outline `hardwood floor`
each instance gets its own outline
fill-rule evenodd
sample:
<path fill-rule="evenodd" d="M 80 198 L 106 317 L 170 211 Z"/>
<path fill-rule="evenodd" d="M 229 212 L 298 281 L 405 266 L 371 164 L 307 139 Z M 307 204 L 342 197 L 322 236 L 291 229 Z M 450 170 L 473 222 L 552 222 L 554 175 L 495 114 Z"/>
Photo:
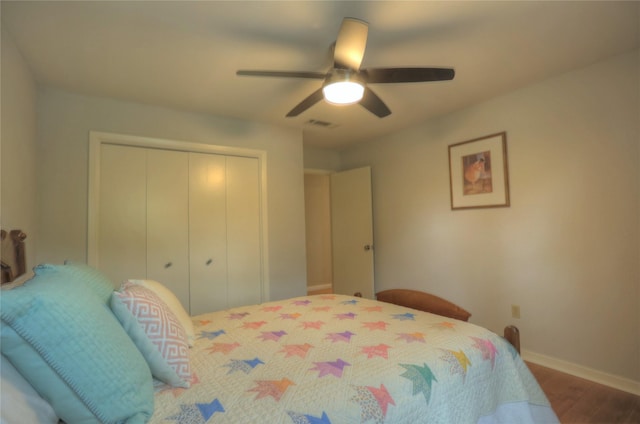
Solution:
<path fill-rule="evenodd" d="M 585 424 L 640 423 L 640 397 L 635 395 L 563 373 L 532 363 L 527 363 L 551 403 L 553 408 L 562 424 Z"/>
<path fill-rule="evenodd" d="M 330 288 L 327 289 L 311 291 L 308 291 L 308 295 L 328 294 L 330 294 L 332 293 L 332 289 Z"/>

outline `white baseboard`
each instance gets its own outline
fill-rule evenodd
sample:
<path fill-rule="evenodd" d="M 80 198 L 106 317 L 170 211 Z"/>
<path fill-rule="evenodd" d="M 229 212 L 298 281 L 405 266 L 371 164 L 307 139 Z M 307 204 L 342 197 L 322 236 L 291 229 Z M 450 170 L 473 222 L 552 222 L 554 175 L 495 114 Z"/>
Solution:
<path fill-rule="evenodd" d="M 307 290 L 308 292 L 315 291 L 330 289 L 332 288 L 332 284 L 330 283 L 326 283 L 328 284 L 320 284 L 311 286 L 307 286 Z"/>
<path fill-rule="evenodd" d="M 600 371 L 573 363 L 544 355 L 530 351 L 523 350 L 521 354 L 523 360 L 530 362 L 568 374 L 595 382 L 601 384 L 636 395 L 640 395 L 640 382 Z"/>

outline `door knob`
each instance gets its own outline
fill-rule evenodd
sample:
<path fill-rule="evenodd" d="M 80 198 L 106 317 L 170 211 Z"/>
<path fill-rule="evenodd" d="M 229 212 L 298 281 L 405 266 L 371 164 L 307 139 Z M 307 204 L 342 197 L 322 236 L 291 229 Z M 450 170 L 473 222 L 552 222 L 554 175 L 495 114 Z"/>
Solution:
<path fill-rule="evenodd" d="M 369 244 L 365 244 L 367 245 L 364 245 L 364 250 L 367 251 L 372 250 L 373 248 L 373 246 Z"/>

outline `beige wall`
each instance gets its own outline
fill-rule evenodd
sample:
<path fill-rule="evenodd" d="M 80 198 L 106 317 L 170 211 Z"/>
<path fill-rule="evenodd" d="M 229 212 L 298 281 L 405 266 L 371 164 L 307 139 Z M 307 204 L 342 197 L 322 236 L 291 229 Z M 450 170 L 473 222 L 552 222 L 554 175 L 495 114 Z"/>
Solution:
<path fill-rule="evenodd" d="M 88 143 L 91 130 L 184 141 L 259 149 L 267 152 L 267 163 L 269 274 L 271 300 L 306 294 L 304 219 L 303 164 L 301 133 L 287 129 L 279 129 L 271 126 L 108 99 L 77 95 L 53 89 L 42 89 L 38 97 L 38 142 L 39 164 L 38 192 L 40 197 L 39 227 L 40 231 L 38 262 L 60 262 L 66 259 L 85 261 L 87 245 L 87 213 Z"/>
<path fill-rule="evenodd" d="M 343 169 L 372 165 L 376 254 L 376 291 L 397 287 L 427 290 L 452 300 L 473 313 L 471 321 L 498 331 L 511 322 L 521 329 L 523 349 L 640 382 L 640 231 L 640 150 L 639 62 L 638 51 L 548 80 L 399 133 L 343 151 L 341 158 Z M 448 145 L 506 130 L 512 207 L 504 208 L 450 211 Z M 511 304 L 521 305 L 520 320 L 511 318 Z"/>
<path fill-rule="evenodd" d="M 305 173 L 304 179 L 305 201 L 305 211 L 307 274 L 307 287 L 330 285 L 331 288 L 333 279 L 332 272 L 331 203 L 330 175 L 326 173 Z"/>
<path fill-rule="evenodd" d="M 36 105 L 37 89 L 29 68 L 7 32 L 2 28 L 1 39 L 1 95 L 0 154 L 1 158 L 0 225 L 4 230 L 20 229 L 27 234 L 26 244 L 27 268 L 29 272 L 35 264 L 37 233 L 36 155 Z"/>

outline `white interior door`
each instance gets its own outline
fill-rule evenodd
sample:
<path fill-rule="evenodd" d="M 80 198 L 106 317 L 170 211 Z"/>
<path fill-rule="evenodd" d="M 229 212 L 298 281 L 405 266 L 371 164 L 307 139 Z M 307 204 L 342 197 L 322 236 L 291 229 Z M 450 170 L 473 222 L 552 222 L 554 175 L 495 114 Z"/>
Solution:
<path fill-rule="evenodd" d="M 366 298 L 374 298 L 374 271 L 371 172 L 370 167 L 365 167 L 337 173 L 331 175 L 331 199 L 333 262 L 333 293 L 352 295 L 358 291 Z"/>
<path fill-rule="evenodd" d="M 227 308 L 227 274 L 226 183 L 226 171 L 225 156 L 192 152 L 189 156 L 189 245 L 190 267 L 190 315 L 196 315 L 213 311 Z"/>
<path fill-rule="evenodd" d="M 188 153 L 155 149 L 147 149 L 147 278 L 158 281 L 171 290 L 181 302 L 186 310 L 190 311 L 189 286 L 189 251 L 188 180 Z"/>

